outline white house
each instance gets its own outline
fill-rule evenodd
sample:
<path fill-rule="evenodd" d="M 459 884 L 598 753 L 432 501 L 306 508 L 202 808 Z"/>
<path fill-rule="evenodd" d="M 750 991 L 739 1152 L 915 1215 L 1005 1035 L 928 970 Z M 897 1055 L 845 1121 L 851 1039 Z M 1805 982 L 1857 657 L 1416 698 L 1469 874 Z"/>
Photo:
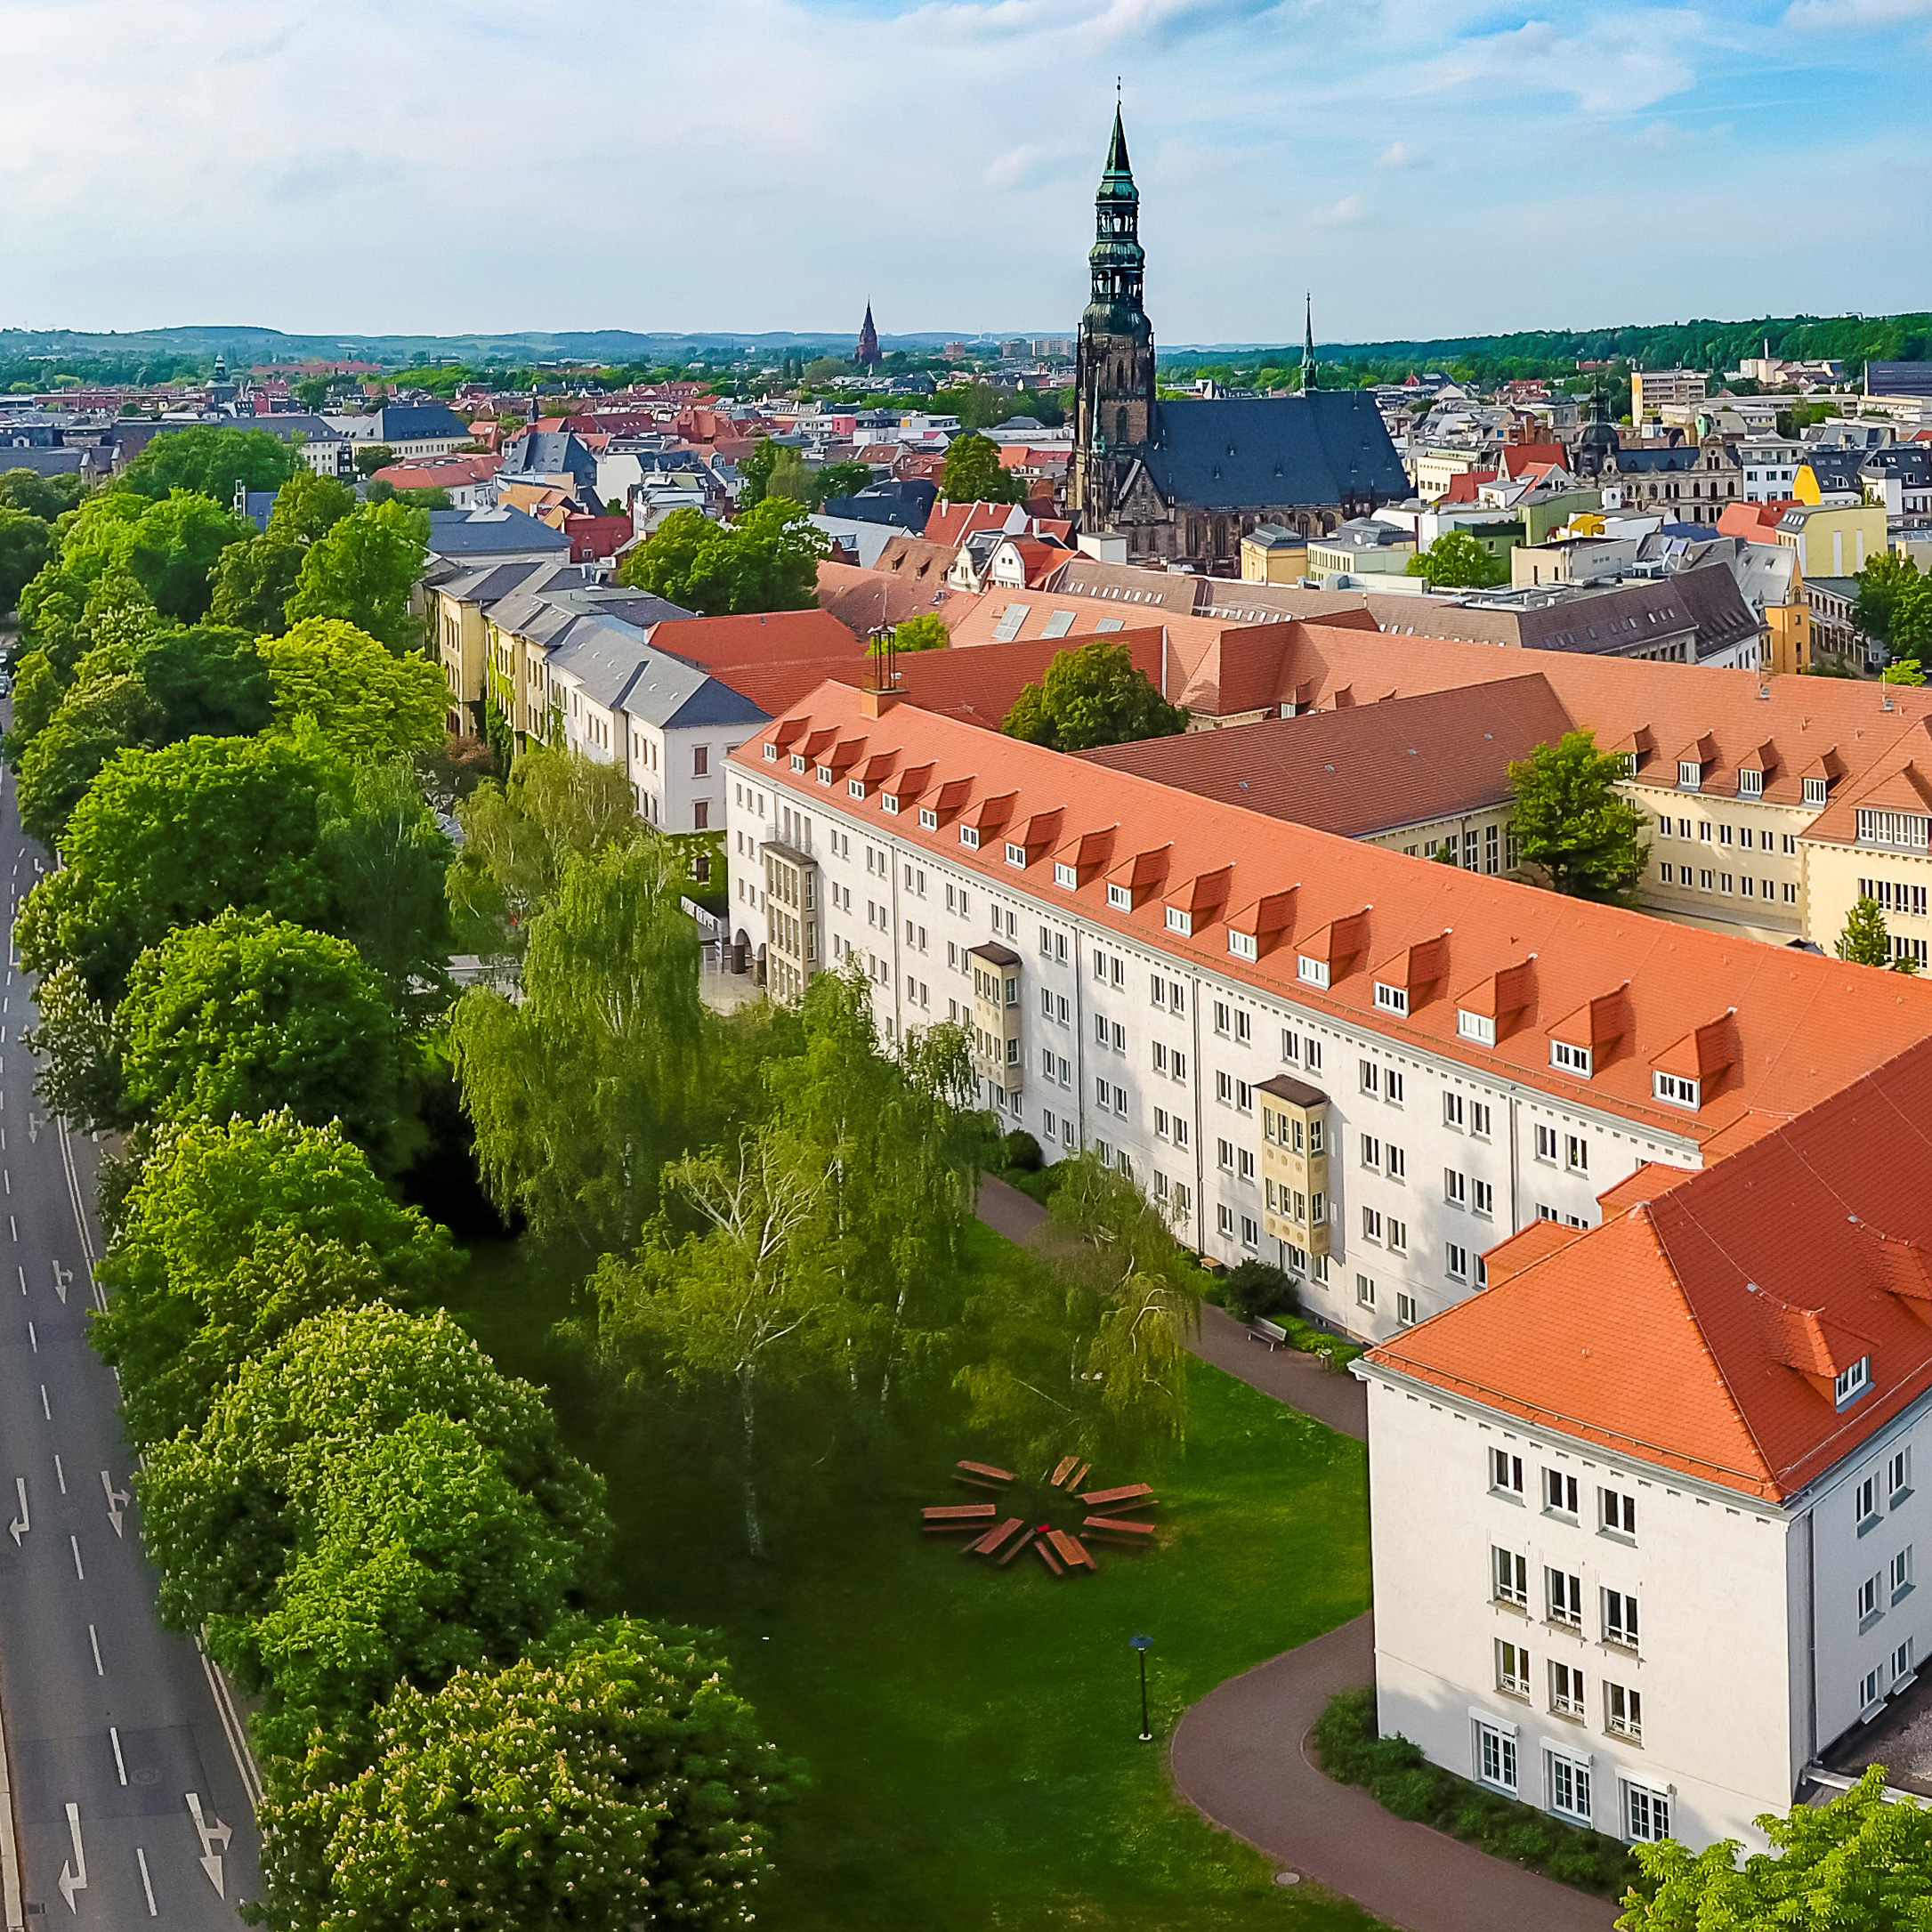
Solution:
<path fill-rule="evenodd" d="M 1764 1843 L 1753 1818 L 1787 1807 L 1828 1763 L 1885 1761 L 1891 1701 L 1910 1685 L 1932 1639 L 1932 1598 L 1917 1593 L 1916 1542 L 1932 1531 L 1932 1149 L 1918 1128 L 1932 1105 L 1932 1043 L 1924 1043 L 1701 1173 L 1648 1168 L 1606 1192 L 1597 1229 L 1532 1228 L 1490 1252 L 1488 1292 L 1375 1349 L 1356 1368 L 1368 1384 L 1379 1726 L 1463 1776 L 1614 1836 Z M 1815 1020 L 1819 1034 L 1857 1026 L 1842 1013 Z"/>

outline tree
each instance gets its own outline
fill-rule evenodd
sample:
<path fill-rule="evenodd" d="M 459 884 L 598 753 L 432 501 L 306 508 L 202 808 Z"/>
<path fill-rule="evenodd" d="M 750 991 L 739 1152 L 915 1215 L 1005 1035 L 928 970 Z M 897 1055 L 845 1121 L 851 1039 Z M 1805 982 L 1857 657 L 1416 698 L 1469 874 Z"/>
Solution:
<path fill-rule="evenodd" d="M 1406 567 L 1406 575 L 1426 578 L 1432 587 L 1467 588 L 1497 586 L 1509 581 L 1509 566 L 1493 556 L 1477 538 L 1466 529 L 1456 529 L 1443 532 L 1423 552 L 1411 558 Z"/>
<path fill-rule="evenodd" d="M 1885 644 L 1894 645 L 1896 632 L 1903 617 L 1908 629 L 1916 628 L 1911 614 L 1918 605 L 1932 599 L 1932 583 L 1922 577 L 1914 558 L 1890 551 L 1882 551 L 1871 557 L 1855 576 L 1856 588 L 1851 618 L 1856 629 Z"/>
<path fill-rule="evenodd" d="M 738 465 L 740 482 L 738 509 L 741 513 L 756 506 L 764 497 L 769 481 L 780 454 L 780 447 L 769 438 L 760 438 L 750 453 Z"/>
<path fill-rule="evenodd" d="M 1166 702 L 1148 675 L 1136 667 L 1128 646 L 1098 642 L 1056 653 L 1040 683 L 1026 684 L 1001 727 L 1007 735 L 1070 752 L 1177 733 L 1186 729 L 1187 711 Z"/>
<path fill-rule="evenodd" d="M 394 465 L 397 459 L 394 449 L 384 444 L 371 443 L 357 449 L 354 454 L 354 464 L 360 474 L 366 478 L 373 477 L 378 471 Z"/>
<path fill-rule="evenodd" d="M 695 509 L 671 511 L 651 538 L 628 554 L 618 572 L 618 582 L 652 593 L 704 615 L 744 614 L 811 607 L 815 598 L 818 564 L 829 554 L 829 544 L 796 501 L 767 496 L 730 528 L 711 522 Z"/>
<path fill-rule="evenodd" d="M 216 622 L 242 628 L 254 635 L 279 634 L 284 627 L 284 609 L 295 586 L 303 555 L 303 546 L 284 536 L 266 532 L 226 547 L 218 558 L 211 579 L 210 617 Z"/>
<path fill-rule="evenodd" d="M 125 1202 L 113 1240 L 97 1271 L 111 1298 L 90 1329 L 98 1348 L 121 1373 L 124 1418 L 135 1442 L 149 1445 L 201 1423 L 214 1392 L 304 1319 L 330 1308 L 382 1298 L 404 1306 L 436 1299 L 454 1281 L 459 1262 L 445 1229 L 390 1200 L 363 1152 L 334 1127 L 309 1128 L 281 1113 L 257 1120 L 185 1122 L 160 1129 Z"/>
<path fill-rule="evenodd" d="M 1912 687 L 1924 686 L 1928 681 L 1918 659 L 1912 658 L 1896 659 L 1881 671 L 1881 683 Z"/>
<path fill-rule="evenodd" d="M 460 1671 L 433 1694 L 400 1685 L 376 1717 L 374 1763 L 337 1783 L 304 1780 L 293 1796 L 275 1795 L 263 1808 L 265 1920 L 271 1932 L 461 1932 L 497 1920 L 529 1932 L 651 1924 L 711 1932 L 750 1925 L 767 1864 L 768 1820 L 786 1785 L 750 1710 L 692 1633 L 619 1619 L 594 1627 L 566 1623 L 521 1661 L 493 1674 Z"/>
<path fill-rule="evenodd" d="M 38 517 L 20 510 L 0 508 L 0 615 L 13 610 L 25 586 L 36 576 L 47 562 L 53 546 L 53 535 L 48 524 Z"/>
<path fill-rule="evenodd" d="M 950 643 L 950 635 L 944 619 L 936 613 L 922 613 L 895 626 L 893 635 L 893 649 L 900 653 L 916 652 L 947 648 Z"/>
<path fill-rule="evenodd" d="M 1622 796 L 1618 788 L 1626 772 L 1621 758 L 1597 752 L 1591 731 L 1566 732 L 1557 745 L 1539 744 L 1528 759 L 1510 764 L 1508 773 L 1513 795 L 1510 829 L 1523 861 L 1544 870 L 1556 892 L 1608 903 L 1629 903 L 1649 861 L 1649 844 L 1644 837 L 1646 814 Z"/>
<path fill-rule="evenodd" d="M 78 967 L 95 998 L 117 1001 L 133 958 L 175 926 L 200 922 L 230 906 L 320 926 L 333 910 L 328 882 L 315 857 L 321 823 L 342 778 L 338 771 L 311 749 L 272 737 L 245 739 L 194 738 L 155 750 L 125 749 L 102 768 L 69 819 L 62 847 L 63 867 L 35 885 L 15 929 L 20 960 L 31 971 L 45 973 L 64 960 Z"/>
<path fill-rule="evenodd" d="M 64 513 L 77 508 L 88 491 L 88 483 L 78 473 L 45 477 L 30 469 L 18 468 L 0 473 L 0 507 L 28 513 L 50 525 Z"/>
<path fill-rule="evenodd" d="M 426 513 L 392 501 L 362 509 L 337 521 L 306 550 L 285 615 L 291 627 L 310 618 L 339 618 L 374 636 L 400 656 L 418 643 L 420 624 L 409 606 L 426 559 L 429 526 Z"/>
<path fill-rule="evenodd" d="M 855 462 L 827 464 L 818 473 L 818 499 L 820 503 L 829 498 L 843 498 L 854 496 L 871 485 L 874 480 L 870 465 Z"/>
<path fill-rule="evenodd" d="M 84 606 L 103 576 L 120 570 L 130 576 L 165 617 L 192 623 L 206 614 L 210 597 L 209 575 L 222 549 L 253 534 L 251 526 L 205 496 L 183 489 L 157 501 L 133 491 L 115 489 L 100 492 L 84 502 L 61 538 L 59 550 L 20 594 L 21 631 L 36 643 L 50 643 L 49 631 L 71 637 Z"/>
<path fill-rule="evenodd" d="M 780 497 L 815 511 L 823 495 L 820 473 L 808 466 L 800 450 L 787 447 L 780 449 L 760 502 L 769 502 Z"/>
<path fill-rule="evenodd" d="M 500 1209 L 522 1210 L 539 1235 L 570 1235 L 606 1249 L 632 1248 L 658 1202 L 660 1168 L 683 1148 L 700 1079 L 696 931 L 678 903 L 683 869 L 669 841 L 645 833 L 565 862 L 553 902 L 530 918 L 519 1003 L 481 987 L 466 991 L 453 1010 L 449 1039 L 485 1184 Z"/>
<path fill-rule="evenodd" d="M 1917 971 L 1917 962 L 1908 955 L 1894 956 L 1888 932 L 1878 902 L 1869 895 L 1861 895 L 1851 908 L 1844 928 L 1834 948 L 1839 959 L 1865 966 L 1888 968 L 1910 974 Z"/>
<path fill-rule="evenodd" d="M 341 619 L 310 618 L 296 623 L 282 636 L 263 638 L 259 650 L 272 687 L 274 722 L 287 731 L 301 717 L 313 718 L 325 741 L 350 759 L 378 760 L 424 751 L 443 742 L 448 692 L 440 668 L 420 654 L 396 656 L 377 638 Z"/>
<path fill-rule="evenodd" d="M 1724 1840 L 1695 1855 L 1673 1839 L 1632 1847 L 1653 1896 L 1628 1895 L 1619 1932 L 1752 1932 L 1775 1926 L 1823 1932 L 1823 1928 L 1857 1928 L 1859 1932 L 1925 1932 L 1928 1895 L 1932 1893 L 1932 1811 L 1920 1804 L 1888 1804 L 1884 1797 L 1885 1768 L 1874 1764 L 1853 1787 L 1821 1807 L 1795 1806 L 1788 1815 L 1766 1814 L 1755 1821 L 1774 1848 L 1737 1862 L 1738 1842 Z"/>
<path fill-rule="evenodd" d="M 117 481 L 117 487 L 151 499 L 161 500 L 176 489 L 185 489 L 225 505 L 231 501 L 238 487 L 254 493 L 277 490 L 295 472 L 300 460 L 291 446 L 265 431 L 199 424 L 158 431 L 136 455 Z"/>
<path fill-rule="evenodd" d="M 348 485 L 334 478 L 322 476 L 303 465 L 297 468 L 278 491 L 270 513 L 268 531 L 303 546 L 313 543 L 357 509 L 355 493 Z"/>
<path fill-rule="evenodd" d="M 368 1150 L 382 1145 L 396 1125 L 400 1045 L 385 990 L 347 942 L 264 915 L 227 910 L 206 925 L 179 927 L 136 958 L 115 1023 L 123 1039 L 126 1099 L 138 1117 L 164 1120 L 253 1118 L 284 1107 L 305 1125 L 339 1120 L 349 1137 Z"/>
<path fill-rule="evenodd" d="M 980 502 L 1017 504 L 1025 501 L 1026 490 L 1021 479 L 1001 468 L 998 447 L 982 434 L 968 433 L 955 439 L 946 451 L 941 484 L 942 495 L 955 503 Z"/>

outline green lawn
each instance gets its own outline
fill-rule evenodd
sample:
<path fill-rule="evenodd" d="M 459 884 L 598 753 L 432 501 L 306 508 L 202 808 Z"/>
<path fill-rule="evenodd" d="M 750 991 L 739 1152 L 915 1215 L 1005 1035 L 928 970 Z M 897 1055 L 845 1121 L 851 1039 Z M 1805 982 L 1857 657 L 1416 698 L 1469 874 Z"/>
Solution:
<path fill-rule="evenodd" d="M 1030 1553 L 1005 1572 L 961 1560 L 955 1542 L 919 1536 L 917 1507 L 963 1497 L 948 1481 L 952 1455 L 998 1456 L 998 1444 L 945 1435 L 884 1474 L 869 1503 L 849 1475 L 805 1467 L 772 1494 L 773 1559 L 750 1564 L 721 1441 L 680 1410 L 633 1402 L 616 1415 L 546 1329 L 570 1305 L 574 1272 L 522 1247 L 480 1251 L 457 1307 L 508 1370 L 548 1382 L 572 1443 L 605 1473 L 618 1529 L 617 1588 L 624 1608 L 722 1629 L 734 1674 L 782 1750 L 801 1762 L 809 1783 L 785 1815 L 777 1851 L 780 1871 L 760 1920 L 784 1932 L 946 1932 L 1072 1925 L 1094 1932 L 1361 1932 L 1371 1923 L 1351 1905 L 1273 1884 L 1267 1863 L 1203 1823 L 1171 1794 L 1161 1742 L 1141 1746 L 1131 1634 L 1149 1634 L 1154 1729 L 1164 1742 L 1180 1711 L 1224 1678 L 1358 1613 L 1368 1602 L 1364 1451 L 1215 1370 L 1196 1366 L 1189 1444 L 1159 1475 L 1162 1548 L 1103 1558 L 1098 1576 L 1055 1581 Z M 1004 1243 L 979 1230 L 989 1261 Z"/>

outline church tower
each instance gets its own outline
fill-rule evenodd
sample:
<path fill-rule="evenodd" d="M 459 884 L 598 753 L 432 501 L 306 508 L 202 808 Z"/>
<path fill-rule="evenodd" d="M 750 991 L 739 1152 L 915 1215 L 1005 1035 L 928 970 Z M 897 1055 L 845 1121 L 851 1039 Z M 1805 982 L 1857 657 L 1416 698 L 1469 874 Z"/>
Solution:
<path fill-rule="evenodd" d="M 1132 176 L 1120 112 L 1118 107 L 1106 165 L 1096 198 L 1096 240 L 1090 253 L 1091 296 L 1082 316 L 1077 356 L 1074 451 L 1068 500 L 1088 532 L 1109 528 L 1123 457 L 1152 441 L 1154 430 L 1155 369 L 1152 327 L 1143 306 L 1144 252 L 1138 238 L 1138 194 Z"/>
<path fill-rule="evenodd" d="M 869 299 L 853 360 L 856 366 L 862 370 L 877 368 L 884 360 Z"/>

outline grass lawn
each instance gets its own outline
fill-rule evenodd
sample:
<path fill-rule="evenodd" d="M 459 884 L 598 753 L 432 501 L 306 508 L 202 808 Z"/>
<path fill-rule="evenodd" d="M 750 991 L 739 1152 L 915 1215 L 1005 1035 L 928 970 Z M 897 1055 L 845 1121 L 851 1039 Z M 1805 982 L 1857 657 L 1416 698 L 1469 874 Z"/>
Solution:
<path fill-rule="evenodd" d="M 624 1608 L 722 1629 L 735 1678 L 809 1782 L 785 1815 L 776 1851 L 780 1874 L 759 1915 L 782 1932 L 971 1932 L 1055 1926 L 1112 1932 L 1361 1932 L 1372 1922 L 1350 1904 L 1273 1883 L 1267 1862 L 1207 1826 L 1170 1792 L 1163 1745 L 1181 1711 L 1222 1679 L 1358 1613 L 1369 1601 L 1364 1450 L 1217 1371 L 1196 1364 L 1189 1444 L 1159 1473 L 1162 1548 L 1105 1556 L 1099 1575 L 1055 1581 L 1029 1553 L 1004 1572 L 960 1560 L 956 1541 L 919 1536 L 917 1507 L 967 1497 L 948 1480 L 955 1455 L 1000 1459 L 999 1444 L 944 1434 L 889 1470 L 868 1502 L 847 1474 L 806 1469 L 771 1496 L 772 1561 L 752 1564 L 720 1440 L 683 1411 L 632 1403 L 617 1418 L 546 1330 L 570 1302 L 573 1271 L 509 1245 L 479 1251 L 456 1307 L 508 1370 L 548 1382 L 571 1443 L 606 1474 L 618 1531 L 617 1585 Z M 1142 1746 L 1131 1634 L 1151 1635 L 1150 1682 L 1158 1742 Z M 1095 1479 L 1136 1481 L 1151 1471 L 1106 1469 Z M 990 1262 L 1004 1243 L 977 1229 Z"/>

